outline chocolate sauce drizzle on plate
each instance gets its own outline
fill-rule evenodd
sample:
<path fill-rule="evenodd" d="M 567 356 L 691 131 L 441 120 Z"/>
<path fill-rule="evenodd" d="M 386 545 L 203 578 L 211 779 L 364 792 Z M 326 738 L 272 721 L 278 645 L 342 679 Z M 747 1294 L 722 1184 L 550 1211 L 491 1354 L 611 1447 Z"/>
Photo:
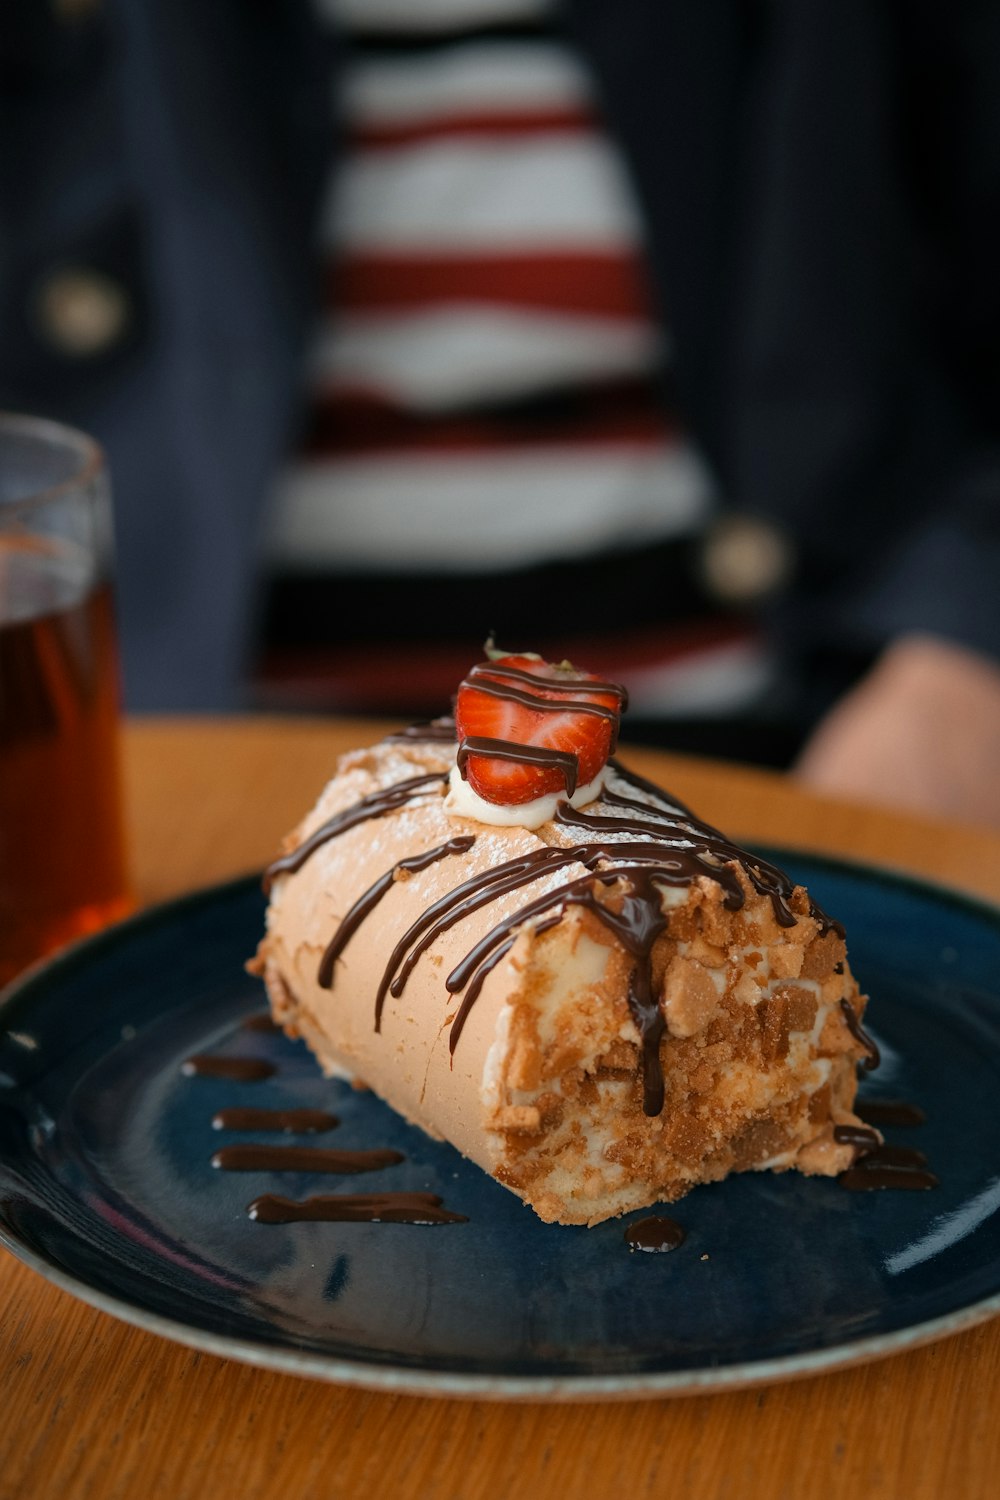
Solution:
<path fill-rule="evenodd" d="M 925 1191 L 939 1186 L 939 1178 L 929 1170 L 926 1156 L 914 1148 L 880 1145 L 870 1152 L 858 1157 L 852 1166 L 837 1177 L 841 1187 L 851 1191 L 869 1191 L 887 1189 Z"/>
<path fill-rule="evenodd" d="M 261 1059 L 198 1054 L 188 1058 L 181 1064 L 181 1072 L 187 1076 L 199 1076 L 241 1082 L 260 1082 L 274 1075 L 276 1070 L 273 1064 Z"/>
<path fill-rule="evenodd" d="M 281 1028 L 269 1012 L 263 1011 L 252 1014 L 241 1021 L 241 1029 L 253 1032 L 272 1034 L 280 1032 Z"/>
<path fill-rule="evenodd" d="M 248 1217 L 257 1222 L 274 1225 L 301 1222 L 388 1222 L 424 1226 L 468 1222 L 466 1217 L 444 1207 L 441 1197 L 430 1193 L 389 1191 L 375 1194 L 316 1195 L 300 1201 L 275 1194 L 262 1194 L 247 1206 Z M 304 1146 L 251 1143 L 221 1147 L 210 1157 L 213 1168 L 229 1171 L 295 1172 L 345 1175 L 383 1170 L 402 1163 L 406 1157 L 395 1149 L 342 1150 Z M 855 1147 L 855 1161 L 837 1180 L 848 1191 L 927 1190 L 939 1185 L 922 1151 L 883 1144 L 872 1127 L 845 1124 L 834 1127 L 834 1140 Z M 261 1109 L 234 1107 L 217 1111 L 212 1120 L 213 1128 L 233 1130 L 258 1129 L 302 1134 L 330 1130 L 339 1123 L 336 1115 L 317 1109 Z M 264 1060 L 197 1053 L 181 1066 L 184 1074 L 257 1082 L 273 1075 L 277 1068 Z M 674 1219 L 656 1216 L 632 1222 L 623 1234 L 631 1252 L 664 1253 L 680 1247 L 687 1233 Z M 901 1100 L 859 1102 L 858 1112 L 886 1124 L 918 1125 L 926 1118 L 922 1110 Z M 625 915 L 627 905 L 622 910 L 624 942 L 644 927 Z M 242 1023 L 245 1030 L 268 1030 L 259 1014 Z M 652 897 L 639 903 L 647 913 L 660 905 Z M 559 921 L 559 913 L 538 924 L 543 928 Z M 599 878 L 617 878 L 612 871 Z M 608 920 L 603 906 L 601 920 Z"/>
<path fill-rule="evenodd" d="M 345 1150 L 307 1146 L 256 1144 L 241 1144 L 222 1147 L 211 1156 L 211 1163 L 214 1168 L 229 1171 L 289 1171 L 331 1174 L 352 1174 L 381 1170 L 406 1160 L 401 1153 L 391 1149 Z"/>
<path fill-rule="evenodd" d="M 858 1154 L 866 1154 L 879 1148 L 880 1142 L 878 1133 L 874 1130 L 866 1127 L 849 1124 L 841 1124 L 834 1127 L 833 1135 L 836 1143 L 850 1145 L 856 1148 Z"/>
<path fill-rule="evenodd" d="M 929 1170 L 927 1157 L 919 1150 L 881 1142 L 876 1130 L 864 1126 L 839 1125 L 834 1128 L 834 1141 L 855 1146 L 855 1157 L 851 1166 L 838 1176 L 839 1185 L 850 1191 L 898 1190 L 924 1191 L 938 1186 L 938 1177 Z M 926 1117 L 920 1108 L 901 1101 L 886 1101 L 887 1106 L 877 1123 L 916 1125 L 922 1123 Z M 855 1112 L 872 1120 L 863 1100 L 855 1105 Z M 870 1101 L 868 1109 L 874 1105 L 874 1116 L 879 1116 L 878 1101 Z"/>
<path fill-rule="evenodd" d="M 855 1157 L 850 1167 L 836 1179 L 845 1190 L 860 1192 L 880 1190 L 927 1191 L 939 1185 L 939 1178 L 929 1169 L 927 1157 L 915 1148 L 882 1143 L 875 1126 L 919 1126 L 925 1122 L 926 1114 L 920 1107 L 902 1100 L 857 1100 L 854 1106 L 855 1112 L 866 1125 L 836 1125 L 833 1131 L 835 1142 L 855 1147 Z M 871 1071 L 880 1064 L 879 1047 L 864 1029 L 848 1000 L 842 997 L 839 1006 L 853 1038 L 865 1049 L 866 1056 L 860 1065 L 862 1071 Z"/>
<path fill-rule="evenodd" d="M 302 1221 L 389 1222 L 424 1225 L 468 1222 L 466 1217 L 446 1209 L 440 1196 L 419 1192 L 385 1192 L 374 1194 L 321 1195 L 300 1201 L 265 1193 L 247 1206 L 248 1217 L 264 1224 L 283 1224 Z M 223 1146 L 211 1156 L 211 1166 L 224 1171 L 285 1172 L 347 1175 L 381 1171 L 405 1162 L 404 1154 L 392 1148 L 353 1150 L 257 1142 Z M 214 1128 L 235 1130 L 258 1129 L 303 1132 L 327 1131 L 338 1125 L 338 1118 L 326 1111 L 311 1109 L 263 1109 L 231 1108 L 218 1111 L 211 1120 Z M 227 1058 L 200 1054 L 183 1063 L 183 1074 L 245 1079 L 253 1059 Z M 268 1077 L 278 1071 L 271 1063 L 259 1063 L 264 1072 L 253 1072 L 254 1079 Z M 247 1029 L 263 1029 L 255 1024 Z"/>
<path fill-rule="evenodd" d="M 904 1100 L 894 1099 L 860 1099 L 855 1102 L 854 1113 L 871 1125 L 893 1127 L 916 1127 L 926 1123 L 926 1113 L 921 1107 Z"/>
<path fill-rule="evenodd" d="M 439 1195 L 416 1192 L 387 1192 L 379 1194 L 362 1194 L 318 1195 L 299 1202 L 279 1195 L 266 1194 L 255 1199 L 248 1207 L 248 1216 L 259 1223 L 284 1224 L 309 1221 L 343 1222 L 396 1223 L 428 1226 L 468 1222 L 467 1217 L 446 1209 Z"/>
<path fill-rule="evenodd" d="M 339 1123 L 338 1117 L 324 1110 L 307 1108 L 273 1109 L 242 1107 L 229 1107 L 218 1110 L 213 1116 L 211 1123 L 215 1130 L 242 1131 L 259 1130 L 292 1134 L 311 1134 L 324 1133 L 336 1127 Z"/>

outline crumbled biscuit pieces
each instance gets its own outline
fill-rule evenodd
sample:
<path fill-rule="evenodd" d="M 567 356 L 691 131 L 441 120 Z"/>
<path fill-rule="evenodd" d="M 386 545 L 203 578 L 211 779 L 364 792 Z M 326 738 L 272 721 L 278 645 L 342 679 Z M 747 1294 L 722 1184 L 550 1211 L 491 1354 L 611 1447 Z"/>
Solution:
<path fill-rule="evenodd" d="M 527 1197 L 543 1218 L 564 1222 L 590 1222 L 656 1201 L 673 1201 L 698 1182 L 716 1180 L 733 1171 L 794 1168 L 828 1176 L 849 1166 L 854 1150 L 833 1140 L 834 1125 L 854 1122 L 855 1065 L 864 1055 L 839 1006 L 843 995 L 860 1018 L 865 1005 L 846 966 L 843 940 L 810 915 L 804 893 L 795 892 L 796 927 L 777 924 L 770 902 L 747 886 L 742 910 L 726 910 L 719 886 L 698 882 L 683 905 L 673 911 L 656 960 L 667 1032 L 660 1045 L 667 1099 L 660 1117 L 643 1115 L 638 1032 L 623 1000 L 620 951 L 613 954 L 602 984 L 590 994 L 572 996 L 547 1024 L 548 1043 L 528 1007 L 516 1010 L 516 1034 L 502 1088 L 509 1112 L 495 1175 Z M 527 1129 L 529 1101 L 544 1096 L 548 1106 Z M 608 941 L 586 914 L 577 919 L 593 941 Z M 544 966 L 548 934 L 535 940 L 535 960 Z M 593 1051 L 583 1056 L 580 1036 L 589 1037 Z M 551 1100 L 563 1101 L 566 1109 L 552 1111 Z"/>

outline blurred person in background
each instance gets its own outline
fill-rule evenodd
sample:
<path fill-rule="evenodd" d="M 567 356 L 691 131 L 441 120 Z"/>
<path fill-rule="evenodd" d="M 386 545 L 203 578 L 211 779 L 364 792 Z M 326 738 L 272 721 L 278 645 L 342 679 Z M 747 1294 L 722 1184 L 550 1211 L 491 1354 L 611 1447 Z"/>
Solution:
<path fill-rule="evenodd" d="M 630 733 L 673 747 L 788 764 L 820 788 L 1000 824 L 1000 289 L 995 271 L 1000 212 L 1000 12 L 992 5 L 805 0 L 567 0 L 51 0 L 12 0 L 0 36 L 0 402 L 77 423 L 106 443 L 115 479 L 126 690 L 133 708 L 214 709 L 259 705 L 415 715 L 439 710 L 490 628 L 505 645 L 570 656 L 631 685 Z"/>

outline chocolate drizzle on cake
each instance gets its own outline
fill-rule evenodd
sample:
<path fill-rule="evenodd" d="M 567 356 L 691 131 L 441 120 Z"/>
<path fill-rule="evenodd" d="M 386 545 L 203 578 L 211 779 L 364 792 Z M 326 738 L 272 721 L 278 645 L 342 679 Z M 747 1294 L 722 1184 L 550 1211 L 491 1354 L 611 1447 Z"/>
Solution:
<path fill-rule="evenodd" d="M 562 676 L 544 675 L 493 662 L 484 662 L 472 667 L 458 690 L 474 689 L 477 694 L 513 703 L 541 716 L 573 714 L 599 718 L 610 726 L 610 736 L 606 753 L 613 753 L 617 746 L 622 711 L 627 704 L 627 691 L 619 684 L 596 678 L 582 679 L 571 671 Z M 554 769 L 561 775 L 567 796 L 573 797 L 579 781 L 579 755 L 570 751 L 499 738 L 468 736 L 459 741 L 457 767 L 462 778 L 467 780 L 467 764 L 470 756 L 531 766 L 546 770 Z M 612 704 L 593 701 L 593 696 L 612 698 Z M 575 697 L 582 692 L 592 694 L 587 698 Z"/>
<path fill-rule="evenodd" d="M 665 1021 L 652 984 L 652 951 L 656 940 L 666 929 L 669 918 L 663 911 L 657 882 L 669 880 L 672 872 L 659 865 L 607 871 L 574 880 L 556 892 L 539 897 L 495 927 L 446 978 L 446 988 L 454 994 L 469 986 L 452 1028 L 449 1041 L 453 1052 L 464 1024 L 488 973 L 515 941 L 524 921 L 550 913 L 535 932 L 553 926 L 571 904 L 583 907 L 609 928 L 636 962 L 631 973 L 627 997 L 630 1013 L 640 1035 L 645 1113 L 653 1117 L 663 1111 L 664 1085 L 658 1047 L 665 1030 Z M 585 864 L 608 856 L 605 847 L 586 847 L 573 851 Z M 622 885 L 614 905 L 598 899 L 599 888 Z"/>
<path fill-rule="evenodd" d="M 357 929 L 395 882 L 405 873 L 418 873 L 447 856 L 467 852 L 475 842 L 475 835 L 462 835 L 428 851 L 399 861 L 362 894 L 343 918 L 333 938 L 323 953 L 318 972 L 318 984 L 324 988 L 332 987 L 335 961 Z"/>
<path fill-rule="evenodd" d="M 389 955 L 374 1001 L 374 1026 L 379 1032 L 388 996 L 399 999 L 419 959 L 443 932 L 505 895 L 575 865 L 587 872 L 530 899 L 490 930 L 446 976 L 446 991 L 463 997 L 448 1034 L 452 1053 L 485 981 L 527 924 L 537 934 L 554 926 L 571 906 L 581 907 L 610 930 L 634 961 L 628 988 L 628 1007 L 640 1036 L 644 1113 L 655 1117 L 664 1107 L 664 1085 L 659 1052 L 666 1025 L 653 980 L 653 950 L 670 921 L 663 909 L 662 888 L 688 886 L 697 878 L 709 878 L 723 889 L 723 906 L 734 911 L 745 905 L 743 877 L 757 893 L 769 899 L 778 925 L 792 928 L 800 918 L 792 906 L 796 886 L 781 869 L 740 848 L 645 779 L 612 761 L 613 772 L 628 791 L 606 789 L 586 811 L 560 801 L 553 820 L 559 826 L 592 835 L 570 846 L 546 845 L 465 879 L 427 908 L 404 932 Z M 369 819 L 383 816 L 444 785 L 446 775 L 430 772 L 373 793 L 329 820 L 300 845 L 270 866 L 265 880 L 300 869 L 317 847 Z M 361 894 L 339 925 L 321 959 L 318 982 L 331 988 L 336 961 L 351 937 L 403 872 L 412 872 L 473 847 L 474 837 L 465 835 L 397 863 Z M 569 707 L 613 717 L 615 711 L 568 697 L 579 686 L 485 664 L 469 673 L 477 688 L 556 712 Z M 879 1054 L 849 1005 L 842 1003 L 845 1020 L 874 1068 Z M 844 930 L 811 901 L 807 910 L 823 932 Z M 516 746 L 517 758 L 554 760 L 554 752 Z M 558 701 L 536 699 L 539 684 L 561 695 Z M 474 741 L 458 749 L 459 758 L 478 752 Z M 614 684 L 600 683 L 597 689 L 625 696 Z M 569 765 L 563 768 L 570 788 Z"/>
<path fill-rule="evenodd" d="M 665 828 L 662 820 L 651 824 L 650 813 L 655 817 L 659 809 L 650 809 L 646 803 L 612 792 L 604 792 L 600 804 L 625 808 L 639 815 L 625 818 L 585 812 L 561 804 L 555 820 L 563 825 L 645 837 L 662 829 L 661 838 L 663 845 L 675 851 L 673 863 L 683 878 L 675 883 L 688 883 L 697 875 L 706 875 L 724 886 L 728 893 L 726 904 L 732 908 L 743 906 L 743 891 L 731 870 L 731 862 L 739 863 L 757 892 L 770 898 L 776 919 L 781 926 L 792 927 L 798 920 L 786 903 L 794 888 L 790 880 L 776 868 L 739 850 L 714 829 L 686 816 L 680 825 L 672 816 Z M 629 775 L 616 767 L 623 780 Z"/>
<path fill-rule="evenodd" d="M 461 686 L 474 686 L 477 692 L 542 713 L 576 713 L 599 717 L 612 725 L 611 754 L 616 749 L 621 716 L 627 706 L 628 698 L 626 688 L 608 680 L 551 677 L 496 663 L 486 662 L 472 666 Z M 613 697 L 616 701 L 613 707 L 572 696 L 582 691 Z"/>
<path fill-rule="evenodd" d="M 458 749 L 456 763 L 463 780 L 467 778 L 467 763 L 470 755 L 482 755 L 490 758 L 547 769 L 557 769 L 563 778 L 567 796 L 572 797 L 576 790 L 579 770 L 579 759 L 576 754 L 543 747 L 527 745 L 512 741 L 487 737 L 469 736 L 462 740 Z"/>
<path fill-rule="evenodd" d="M 735 845 L 717 829 L 700 819 L 681 803 L 667 800 L 656 785 L 616 762 L 611 762 L 618 777 L 649 800 L 642 800 L 605 789 L 600 800 L 602 804 L 619 807 L 639 815 L 636 831 L 648 831 L 648 819 L 658 818 L 669 826 L 666 837 L 676 839 L 680 847 L 689 847 L 699 855 L 708 855 L 712 864 L 699 863 L 697 873 L 719 880 L 718 863 L 739 865 L 757 893 L 770 898 L 775 917 L 780 926 L 789 927 L 796 925 L 798 919 L 787 903 L 795 888 L 790 878 L 779 868 Z M 829 917 L 817 903 L 810 899 L 809 914 L 818 922 L 821 934 L 832 930 L 840 939 L 846 936 L 842 924 Z M 560 821 L 569 822 L 580 818 L 575 810 L 562 809 Z M 622 824 L 624 831 L 631 831 L 627 822 Z M 743 905 L 741 890 L 738 905 Z"/>
<path fill-rule="evenodd" d="M 872 1071 L 878 1067 L 881 1060 L 879 1049 L 873 1038 L 864 1030 L 853 1008 L 847 999 L 842 997 L 839 1004 L 846 1023 L 853 1037 L 865 1050 L 867 1054 L 861 1065 L 864 1071 Z"/>
<path fill-rule="evenodd" d="M 412 724 L 385 737 L 387 743 L 427 743 L 450 744 L 455 743 L 456 733 L 454 718 L 441 717 L 430 721 Z"/>
<path fill-rule="evenodd" d="M 370 794 L 326 822 L 298 846 L 271 863 L 264 872 L 263 883 L 265 894 L 269 893 L 275 877 L 280 874 L 297 872 L 316 850 L 329 840 L 368 820 L 386 815 L 412 802 L 435 786 L 442 790 L 447 780 L 447 773 L 434 772 L 416 776 Z"/>

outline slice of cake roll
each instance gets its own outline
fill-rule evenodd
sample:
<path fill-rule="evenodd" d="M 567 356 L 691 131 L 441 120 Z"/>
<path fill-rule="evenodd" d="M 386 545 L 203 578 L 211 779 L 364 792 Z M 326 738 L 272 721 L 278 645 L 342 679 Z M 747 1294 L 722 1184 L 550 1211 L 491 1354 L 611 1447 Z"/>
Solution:
<path fill-rule="evenodd" d="M 473 669 L 459 690 L 455 719 L 408 731 L 343 757 L 318 802 L 267 872 L 267 929 L 253 966 L 264 978 L 276 1021 L 307 1043 L 326 1072 L 354 1075 L 409 1120 L 445 1140 L 524 1199 L 546 1221 L 587 1225 L 682 1194 L 735 1171 L 774 1169 L 833 1176 L 851 1165 L 858 1143 L 876 1139 L 852 1113 L 859 1066 L 878 1057 L 861 1024 L 865 1003 L 847 965 L 843 931 L 776 867 L 737 846 L 613 758 L 623 691 L 611 683 L 525 655 L 499 657 Z"/>

